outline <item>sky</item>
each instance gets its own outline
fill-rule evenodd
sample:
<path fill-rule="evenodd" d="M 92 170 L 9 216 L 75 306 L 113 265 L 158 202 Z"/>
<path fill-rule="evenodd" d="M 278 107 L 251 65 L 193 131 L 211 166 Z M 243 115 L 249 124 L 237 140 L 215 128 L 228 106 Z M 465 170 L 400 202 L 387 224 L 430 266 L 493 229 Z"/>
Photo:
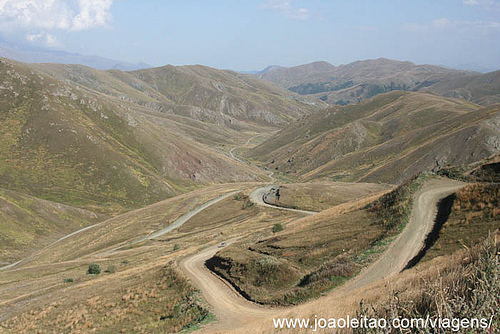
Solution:
<path fill-rule="evenodd" d="M 145 62 L 154 66 L 166 65 L 201 64 L 223 69 L 244 70 L 258 70 L 272 64 L 291 66 L 322 60 L 338 65 L 358 60 L 383 57 L 392 59 L 407 60 L 420 64 L 434 64 L 454 67 L 460 64 L 474 63 L 486 68 L 500 69 L 500 0 L 350 0 L 116 0 L 0 0 L 0 37 L 7 41 L 28 45 L 135 62 Z"/>

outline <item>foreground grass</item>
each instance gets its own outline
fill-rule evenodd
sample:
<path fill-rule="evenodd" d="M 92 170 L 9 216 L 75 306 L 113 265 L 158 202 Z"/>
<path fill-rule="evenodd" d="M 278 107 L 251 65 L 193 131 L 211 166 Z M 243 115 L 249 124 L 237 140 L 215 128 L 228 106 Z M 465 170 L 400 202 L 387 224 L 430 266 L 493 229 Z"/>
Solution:
<path fill-rule="evenodd" d="M 404 318 L 439 318 L 461 319 L 484 318 L 489 319 L 493 317 L 492 326 L 488 333 L 497 333 L 500 329 L 500 320 L 498 316 L 500 308 L 500 257 L 500 240 L 497 235 L 484 239 L 480 244 L 451 256 L 447 257 L 440 267 L 428 267 L 424 270 L 422 275 L 416 275 L 404 284 L 404 289 L 401 284 L 389 297 L 380 302 L 367 305 L 362 304 L 357 311 L 358 315 L 365 315 L 369 317 L 392 319 L 399 317 Z M 391 333 L 378 329 L 365 329 L 356 329 L 354 333 Z M 449 333 L 450 329 L 435 329 L 432 333 Z M 414 329 L 413 333 L 421 332 L 421 330 Z M 477 329 L 470 332 L 477 332 Z"/>
<path fill-rule="evenodd" d="M 459 190 L 453 198 L 453 202 L 449 218 L 442 227 L 435 243 L 427 252 L 423 260 L 427 261 L 439 256 L 450 254 L 465 247 L 471 247 L 480 242 L 487 236 L 500 228 L 500 184 L 474 183 L 476 184 L 470 184 Z"/>
<path fill-rule="evenodd" d="M 198 299 L 198 293 L 172 264 L 163 267 L 145 271 L 143 273 L 127 277 L 116 275 L 105 278 L 115 280 L 114 284 L 107 284 L 100 289 L 89 289 L 81 286 L 69 287 L 70 291 L 80 290 L 78 294 L 83 292 L 87 294 L 86 298 L 79 298 L 75 300 L 73 296 L 69 295 L 64 299 L 60 299 L 47 306 L 33 309 L 29 312 L 13 318 L 0 324 L 0 331 L 23 333 L 40 332 L 74 333 L 93 332 L 136 333 L 172 333 L 194 328 L 197 324 L 209 321 L 212 317 L 208 311 Z"/>

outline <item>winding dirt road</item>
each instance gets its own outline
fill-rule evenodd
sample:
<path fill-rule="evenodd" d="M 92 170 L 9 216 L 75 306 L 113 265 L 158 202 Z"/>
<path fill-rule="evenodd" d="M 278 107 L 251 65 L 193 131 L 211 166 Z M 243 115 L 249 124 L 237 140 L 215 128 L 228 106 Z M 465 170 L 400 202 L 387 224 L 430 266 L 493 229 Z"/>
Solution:
<path fill-rule="evenodd" d="M 418 253 L 423 245 L 425 238 L 432 228 L 437 211 L 437 202 L 462 187 L 465 183 L 444 179 L 428 181 L 414 197 L 414 203 L 410 221 L 402 232 L 376 262 L 367 268 L 353 280 L 342 287 L 340 293 L 347 293 L 398 273 L 403 269 L 410 259 Z M 210 271 L 205 265 L 205 261 L 212 257 L 221 248 L 217 245 L 207 248 L 181 261 L 180 267 L 187 276 L 191 278 L 196 286 L 201 290 L 219 321 L 204 328 L 203 332 L 227 332 L 240 327 L 253 321 L 265 320 L 271 323 L 269 319 L 284 311 L 280 309 L 274 309 L 257 305 L 243 298 L 226 282 Z M 170 226 L 154 233 L 136 242 L 156 237 L 169 232 L 185 223 L 192 217 L 214 204 L 236 193 L 236 191 L 218 197 L 201 205 L 180 217 Z M 315 214 L 315 212 L 277 207 L 264 202 L 263 197 L 273 186 L 267 186 L 254 190 L 250 195 L 250 200 L 258 205 L 281 210 L 297 212 L 309 215 Z M 56 243 L 94 226 L 90 226 L 73 233 L 56 241 Z M 5 269 L 12 268 L 16 263 L 3 268 Z M 228 244 L 238 239 L 231 239 L 226 242 Z"/>
<path fill-rule="evenodd" d="M 262 307 L 245 299 L 237 292 L 225 281 L 205 267 L 205 261 L 213 256 L 220 250 L 220 246 L 216 245 L 205 249 L 181 262 L 180 267 L 183 271 L 195 284 L 199 288 L 210 305 L 214 314 L 216 315 L 218 322 L 210 325 L 203 331 L 206 332 L 224 330 L 228 330 L 240 327 L 249 322 L 260 318 L 267 319 L 278 311 L 268 308 Z M 226 241 L 226 245 L 236 241 L 236 239 Z"/>
<path fill-rule="evenodd" d="M 437 205 L 440 200 L 455 192 L 466 184 L 464 183 L 446 179 L 438 179 L 427 182 L 415 196 L 410 220 L 404 229 L 377 261 L 363 271 L 353 280 L 344 286 L 344 291 L 348 292 L 401 272 L 408 263 L 420 250 L 423 247 L 425 238 L 432 230 L 438 210 Z"/>
<path fill-rule="evenodd" d="M 229 153 L 232 159 L 233 159 L 241 163 L 248 164 L 250 164 L 247 162 L 242 160 L 235 156 L 233 152 L 238 147 L 236 146 L 232 148 Z M 249 145 L 252 139 L 253 139 L 262 135 L 260 134 L 249 138 L 245 144 L 246 145 L 244 145 L 240 147 L 245 147 Z M 275 173 L 271 171 L 268 175 L 270 182 L 275 182 L 275 178 L 273 176 L 274 174 Z"/>
<path fill-rule="evenodd" d="M 449 195 L 462 187 L 464 183 L 451 180 L 440 179 L 429 181 L 414 197 L 414 205 L 409 223 L 396 239 L 374 264 L 370 266 L 354 279 L 342 287 L 342 294 L 366 286 L 379 280 L 397 274 L 405 267 L 409 260 L 419 252 L 423 245 L 426 236 L 432 229 L 437 212 L 437 204 L 439 200 Z M 270 319 L 282 310 L 261 307 L 243 298 L 226 282 L 210 271 L 205 265 L 205 261 L 212 257 L 220 248 L 216 246 L 212 246 L 184 260 L 180 264 L 181 269 L 189 276 L 207 299 L 219 321 L 203 329 L 204 332 L 228 332 L 244 324 L 261 319 L 267 319 L 271 325 Z M 314 212 L 276 207 L 266 203 L 262 200 L 264 194 L 270 190 L 272 185 L 254 190 L 249 197 L 256 204 L 279 209 L 310 214 L 314 214 Z M 227 243 L 235 242 L 234 238 Z"/>
<path fill-rule="evenodd" d="M 281 210 L 294 212 L 301 213 L 308 215 L 312 215 L 317 213 L 318 212 L 295 209 L 287 208 L 275 205 L 273 205 L 269 204 L 264 201 L 264 196 L 268 193 L 270 192 L 273 187 L 272 185 L 264 187 L 260 188 L 259 188 L 253 191 L 250 195 L 250 200 L 254 203 L 263 206 Z"/>

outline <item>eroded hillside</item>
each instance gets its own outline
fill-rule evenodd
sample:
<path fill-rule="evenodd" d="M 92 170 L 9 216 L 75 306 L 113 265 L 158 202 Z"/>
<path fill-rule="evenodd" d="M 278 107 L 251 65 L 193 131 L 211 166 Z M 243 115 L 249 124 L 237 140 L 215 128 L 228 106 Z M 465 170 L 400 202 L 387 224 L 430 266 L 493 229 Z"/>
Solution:
<path fill-rule="evenodd" d="M 378 181 L 396 183 L 403 181 L 416 173 L 424 171 L 436 171 L 449 164 L 457 165 L 470 163 L 500 151 L 499 106 L 481 107 L 463 100 L 444 98 L 431 93 L 412 93 L 399 91 L 382 95 L 356 105 L 342 107 L 337 106 L 315 113 L 292 124 L 262 144 L 250 151 L 250 156 L 263 162 L 269 169 L 304 180 L 323 178 L 334 180 L 371 182 Z"/>
<path fill-rule="evenodd" d="M 47 199 L 113 213 L 155 202 L 215 182 L 266 180 L 266 176 L 256 168 L 237 161 L 228 156 L 229 149 L 244 142 L 251 135 L 273 130 L 298 116 L 319 108 L 312 103 L 304 102 L 279 88 L 249 77 L 238 78 L 236 73 L 198 67 L 179 69 L 169 67 L 143 72 L 100 71 L 76 65 L 28 65 L 4 59 L 0 62 L 0 71 L 2 79 L 0 95 L 2 136 L 1 141 L 0 186 Z M 219 99 L 217 106 L 212 103 Z"/>

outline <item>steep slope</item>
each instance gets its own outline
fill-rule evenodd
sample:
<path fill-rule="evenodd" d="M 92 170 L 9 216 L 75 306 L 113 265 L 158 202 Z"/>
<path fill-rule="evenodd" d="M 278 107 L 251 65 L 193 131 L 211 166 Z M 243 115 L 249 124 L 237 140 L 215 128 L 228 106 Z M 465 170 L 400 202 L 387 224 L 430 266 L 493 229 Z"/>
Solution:
<path fill-rule="evenodd" d="M 193 124 L 193 119 L 182 122 L 167 118 L 160 114 L 151 114 L 150 109 L 125 103 L 77 86 L 65 83 L 38 72 L 28 65 L 2 59 L 0 65 L 1 88 L 0 93 L 0 186 L 58 202 L 90 207 L 100 211 L 114 212 L 151 203 L 179 194 L 207 183 L 252 180 L 258 179 L 259 172 L 246 165 L 234 161 L 221 152 L 197 141 L 192 134 L 196 133 L 197 138 L 212 138 L 213 142 L 228 132 L 219 132 L 215 126 Z"/>
<path fill-rule="evenodd" d="M 262 144 L 249 152 L 251 156 L 266 163 L 268 168 L 306 180 L 321 178 L 330 178 L 335 180 L 372 182 L 377 181 L 398 183 L 421 171 L 436 171 L 448 164 L 466 164 L 488 156 L 500 150 L 500 106 L 494 106 L 483 108 L 462 100 L 448 99 L 429 93 L 414 93 L 397 91 L 381 95 L 356 105 L 342 107 L 338 106 L 316 113 L 291 125 Z"/>
<path fill-rule="evenodd" d="M 113 71 L 100 71 L 78 65 L 36 64 L 31 66 L 57 78 L 79 85 L 94 92 L 117 98 L 124 102 L 130 102 L 159 113 L 184 116 L 196 120 L 225 126 L 233 129 L 259 131 L 260 126 L 284 126 L 289 122 L 324 106 L 322 102 L 314 98 L 306 98 L 283 89 L 278 86 L 251 76 L 229 71 L 224 71 L 198 65 L 194 66 L 167 66 L 131 72 Z"/>
<path fill-rule="evenodd" d="M 349 64 L 336 67 L 326 62 L 317 62 L 290 68 L 276 68 L 258 77 L 277 83 L 294 92 L 304 95 L 311 95 L 333 104 L 343 105 L 358 102 L 376 95 L 396 90 L 417 91 L 429 86 L 444 79 L 451 80 L 473 74 L 472 72 L 453 70 L 431 65 L 416 65 L 410 62 L 397 61 L 383 58 L 353 62 Z"/>

